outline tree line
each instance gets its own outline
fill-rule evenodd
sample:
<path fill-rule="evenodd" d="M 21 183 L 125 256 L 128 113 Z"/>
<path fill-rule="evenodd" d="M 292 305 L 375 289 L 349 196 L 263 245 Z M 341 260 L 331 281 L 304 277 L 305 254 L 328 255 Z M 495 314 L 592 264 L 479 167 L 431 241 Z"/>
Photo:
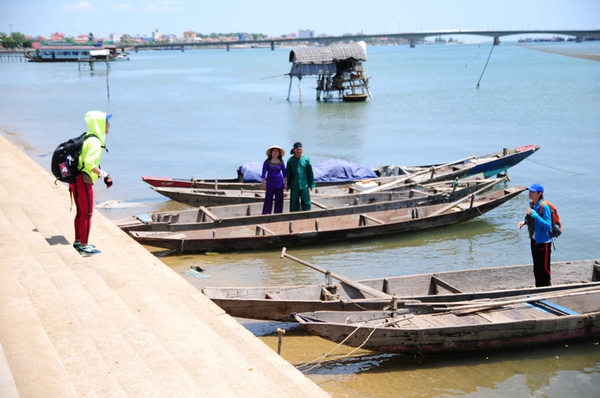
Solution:
<path fill-rule="evenodd" d="M 6 49 L 25 48 L 32 48 L 32 39 L 26 39 L 22 33 L 18 32 L 14 32 L 9 35 L 3 32 L 0 32 L 0 40 L 2 48 Z"/>

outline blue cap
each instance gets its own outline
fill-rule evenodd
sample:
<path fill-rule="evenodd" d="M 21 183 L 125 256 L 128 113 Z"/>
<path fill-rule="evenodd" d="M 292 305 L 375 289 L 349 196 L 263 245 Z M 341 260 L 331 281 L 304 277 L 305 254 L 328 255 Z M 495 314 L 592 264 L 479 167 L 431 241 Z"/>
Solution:
<path fill-rule="evenodd" d="M 544 191 L 544 187 L 540 184 L 539 183 L 535 183 L 528 188 L 526 189 L 532 192 L 536 192 L 543 193 Z"/>
<path fill-rule="evenodd" d="M 107 114 L 106 116 L 106 120 L 107 120 L 111 119 L 113 115 L 111 114 Z"/>

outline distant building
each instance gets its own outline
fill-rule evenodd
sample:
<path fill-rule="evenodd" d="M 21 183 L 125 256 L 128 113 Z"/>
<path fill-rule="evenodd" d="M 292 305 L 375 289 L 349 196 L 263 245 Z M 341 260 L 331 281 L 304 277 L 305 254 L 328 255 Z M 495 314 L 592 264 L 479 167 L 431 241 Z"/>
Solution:
<path fill-rule="evenodd" d="M 161 39 L 162 33 L 157 29 L 153 32 L 152 33 L 152 37 L 154 41 L 159 41 Z"/>
<path fill-rule="evenodd" d="M 52 41 L 64 41 L 65 35 L 64 33 L 54 32 L 56 33 L 52 33 L 51 38 Z"/>
<path fill-rule="evenodd" d="M 192 31 L 186 31 L 182 34 L 184 35 L 184 39 L 189 39 L 191 40 L 196 38 L 197 36 L 196 32 Z"/>
<path fill-rule="evenodd" d="M 115 33 L 111 33 L 109 36 L 110 41 L 114 42 L 112 43 L 117 43 L 121 41 L 121 37 L 120 35 Z"/>
<path fill-rule="evenodd" d="M 313 35 L 315 34 L 314 30 L 304 30 L 300 29 L 298 33 L 298 38 L 302 39 L 303 38 L 312 38 L 316 37 Z"/>
<path fill-rule="evenodd" d="M 82 34 L 80 35 L 79 35 L 73 39 L 75 43 L 80 44 L 84 44 L 88 43 L 89 39 L 88 35 Z"/>
<path fill-rule="evenodd" d="M 254 36 L 252 34 L 246 33 L 239 33 L 238 36 L 238 41 L 249 40 L 254 40 Z"/>

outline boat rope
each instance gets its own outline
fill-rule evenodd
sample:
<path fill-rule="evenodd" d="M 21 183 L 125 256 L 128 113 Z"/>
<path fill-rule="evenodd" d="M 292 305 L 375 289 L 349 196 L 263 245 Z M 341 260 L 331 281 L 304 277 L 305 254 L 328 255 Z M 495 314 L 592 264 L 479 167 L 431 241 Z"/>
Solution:
<path fill-rule="evenodd" d="M 462 66 L 446 77 L 446 80 L 448 80 L 460 72 L 469 67 L 469 65 L 479 57 L 487 49 L 483 49 L 485 50 L 480 51 L 477 55 L 466 63 L 465 64 L 463 68 Z"/>
<path fill-rule="evenodd" d="M 317 360 L 305 363 L 298 366 L 298 369 L 309 365 L 314 364 L 314 365 L 307 369 L 301 370 L 302 373 L 307 372 L 317 367 L 322 365 L 323 361 L 331 354 L 347 341 L 351 336 L 365 325 L 358 325 L 348 336 L 335 347 L 327 353 L 317 359 Z M 339 358 L 344 358 L 349 356 L 364 346 L 379 327 L 386 327 L 400 322 L 407 319 L 398 319 L 386 323 L 380 324 L 373 326 L 371 331 L 364 341 L 357 347 L 348 353 L 341 356 Z"/>
<path fill-rule="evenodd" d="M 579 173 L 557 168 L 555 167 L 544 164 L 530 159 L 525 159 L 532 162 L 555 170 L 560 171 L 571 174 L 576 175 L 586 175 L 583 173 Z"/>
<path fill-rule="evenodd" d="M 492 44 L 492 47 L 485 65 L 481 75 L 477 84 L 476 89 L 479 89 L 480 85 L 480 82 L 486 69 L 492 54 L 495 45 L 494 41 Z"/>
<path fill-rule="evenodd" d="M 307 362 L 303 364 L 298 365 L 298 369 L 302 372 L 307 372 L 321 365 L 325 359 L 341 346 L 356 332 L 362 327 L 360 325 L 353 330 L 346 338 L 330 351 L 313 361 Z M 302 370 L 301 368 L 305 367 L 310 365 L 314 365 L 309 368 Z M 340 357 L 342 358 L 350 355 L 350 353 Z M 355 351 L 354 349 L 351 353 Z"/>

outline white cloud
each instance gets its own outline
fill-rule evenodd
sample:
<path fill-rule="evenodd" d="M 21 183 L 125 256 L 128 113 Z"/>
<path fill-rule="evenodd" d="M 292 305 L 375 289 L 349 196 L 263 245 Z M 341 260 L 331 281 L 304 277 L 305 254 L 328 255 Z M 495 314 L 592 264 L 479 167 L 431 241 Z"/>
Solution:
<path fill-rule="evenodd" d="M 109 7 L 113 10 L 120 11 L 131 11 L 136 10 L 136 8 L 127 4 L 113 4 Z"/>
<path fill-rule="evenodd" d="M 148 3 L 141 6 L 132 6 L 128 4 L 114 4 L 110 5 L 110 9 L 117 11 L 138 11 L 161 12 L 179 12 L 184 11 L 183 4 L 181 1 L 173 0 L 162 0 Z"/>
<path fill-rule="evenodd" d="M 150 3 L 146 9 L 150 11 L 164 12 L 179 11 L 183 11 L 182 2 L 175 0 L 164 0 L 162 1 Z"/>
<path fill-rule="evenodd" d="M 95 7 L 90 3 L 85 1 L 75 4 L 68 4 L 64 5 L 64 9 L 69 10 L 91 10 Z"/>

